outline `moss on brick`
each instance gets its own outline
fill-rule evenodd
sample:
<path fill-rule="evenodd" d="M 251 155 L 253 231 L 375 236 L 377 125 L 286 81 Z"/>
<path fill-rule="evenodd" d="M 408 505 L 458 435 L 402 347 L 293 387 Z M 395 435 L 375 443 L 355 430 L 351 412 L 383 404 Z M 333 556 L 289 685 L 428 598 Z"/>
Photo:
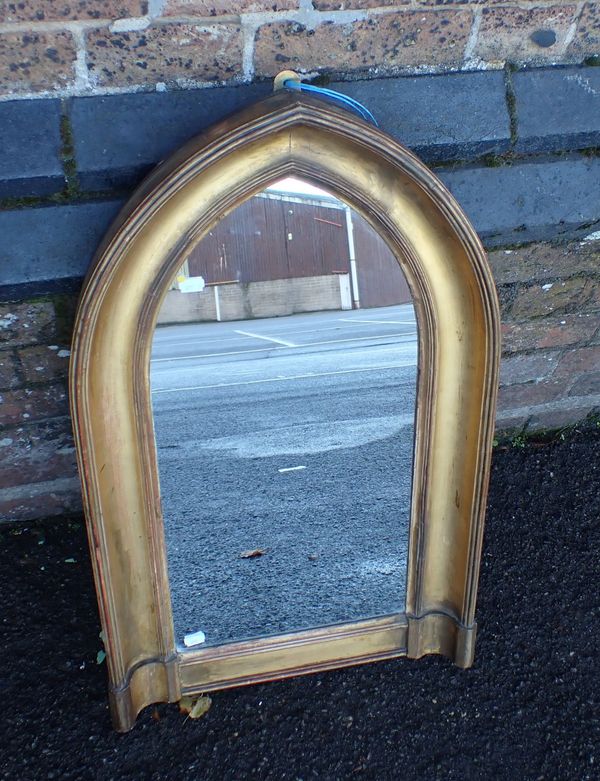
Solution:
<path fill-rule="evenodd" d="M 64 100 L 62 105 L 63 111 L 60 121 L 60 133 L 62 145 L 60 156 L 63 166 L 66 184 L 64 195 L 67 198 L 71 198 L 77 195 L 79 191 L 73 132 L 68 114 L 67 115 Z"/>

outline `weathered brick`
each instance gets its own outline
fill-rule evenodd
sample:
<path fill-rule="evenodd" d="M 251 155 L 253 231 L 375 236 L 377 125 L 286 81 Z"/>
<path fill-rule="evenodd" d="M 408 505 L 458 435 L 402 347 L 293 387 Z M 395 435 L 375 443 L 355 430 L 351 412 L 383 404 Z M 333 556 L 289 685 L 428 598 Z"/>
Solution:
<path fill-rule="evenodd" d="M 537 63 L 554 62 L 560 55 L 571 25 L 575 19 L 577 8 L 575 4 L 560 3 L 552 6 L 526 9 L 514 7 L 488 8 L 483 9 L 477 42 L 473 53 L 475 57 L 490 62 L 502 63 L 507 61 Z"/>
<path fill-rule="evenodd" d="M 269 95 L 273 87 L 264 83 L 239 87 L 234 86 L 208 89 L 176 90 L 163 93 L 142 93 L 78 98 L 72 99 L 71 118 L 75 140 L 75 154 L 78 165 L 78 176 L 82 188 L 100 190 L 134 186 L 154 164 L 166 157 L 191 138 L 225 116 Z"/>
<path fill-rule="evenodd" d="M 513 414 L 511 410 L 502 411 L 498 408 L 496 416 L 496 434 L 503 439 L 508 439 L 522 432 L 529 418 L 529 412 Z"/>
<path fill-rule="evenodd" d="M 502 347 L 505 354 L 527 350 L 566 347 L 588 342 L 598 329 L 598 318 L 596 314 L 589 313 L 540 318 L 527 322 L 505 322 L 502 326 Z"/>
<path fill-rule="evenodd" d="M 232 24 L 221 24 L 208 27 L 185 24 L 174 24 L 148 28 L 143 31 L 133 32 L 112 33 L 107 29 L 96 30 L 88 35 L 88 63 L 92 82 L 97 86 L 154 85 L 158 82 L 171 85 L 184 84 L 189 81 L 225 81 L 241 75 L 242 47 L 240 26 Z"/>
<path fill-rule="evenodd" d="M 66 185 L 61 158 L 60 113 L 60 100 L 16 100 L 0 102 L 0 126 L 1 130 L 0 157 L 0 197 L 17 197 L 47 195 L 60 191 Z"/>
<path fill-rule="evenodd" d="M 587 372 L 596 372 L 600 367 L 600 345 L 575 349 L 565 352 L 559 362 L 554 372 L 553 376 L 559 378 L 572 377 Z"/>
<path fill-rule="evenodd" d="M 411 65 L 430 65 L 441 69 L 461 64 L 471 25 L 471 13 L 467 11 L 407 11 L 378 15 L 363 20 L 345 24 L 326 22 L 312 29 L 295 22 L 282 22 L 265 24 L 257 30 L 255 44 L 255 66 L 257 75 L 272 76 L 284 68 L 290 68 L 302 71 L 313 71 L 319 69 L 336 72 L 345 71 L 375 71 L 379 74 L 392 73 Z"/>
<path fill-rule="evenodd" d="M 576 277 L 569 279 L 541 285 L 535 285 L 519 290 L 512 306 L 511 315 L 515 320 L 525 320 L 531 317 L 538 317 L 554 313 L 581 311 L 589 306 L 593 306 L 597 292 L 595 281 L 584 277 Z"/>
<path fill-rule="evenodd" d="M 8 287 L 29 283 L 33 285 L 40 280 L 49 280 L 54 285 L 62 280 L 83 276 L 102 237 L 121 206 L 123 201 L 107 201 L 58 206 L 0 211 L 0 264 L 3 270 L 0 283 Z M 47 292 L 47 286 L 40 286 L 41 293 Z"/>
<path fill-rule="evenodd" d="M 496 283 L 500 285 L 560 278 L 600 273 L 600 242 L 571 242 L 564 244 L 536 243 L 512 250 L 498 250 L 489 253 L 489 259 Z"/>
<path fill-rule="evenodd" d="M 578 59 L 582 59 L 588 56 L 600 57 L 600 5 L 596 2 L 587 2 L 584 6 L 578 23 L 575 35 L 568 48 L 568 53 Z"/>
<path fill-rule="evenodd" d="M 18 351 L 18 356 L 23 368 L 23 372 L 26 382 L 50 382 L 65 377 L 68 372 L 70 351 L 63 346 L 55 345 L 43 345 L 24 348 Z"/>
<path fill-rule="evenodd" d="M 534 381 L 538 382 L 548 378 L 552 373 L 558 361 L 559 356 L 557 352 L 544 352 L 540 351 L 536 353 L 525 355 L 515 355 L 504 358 L 501 363 L 500 374 L 500 385 L 510 385 L 518 383 Z"/>
<path fill-rule="evenodd" d="M 583 401 L 576 405 L 574 398 L 569 400 L 568 406 L 562 407 L 557 407 L 549 404 L 547 408 L 533 410 L 527 426 L 527 431 L 561 429 L 583 421 L 589 415 L 594 412 L 596 405 L 595 401 Z"/>
<path fill-rule="evenodd" d="M 514 408 L 527 407 L 545 403 L 556 399 L 564 395 L 566 390 L 564 380 L 556 380 L 552 379 L 537 383 L 535 382 L 510 385 L 506 385 L 500 388 L 498 399 L 498 405 L 501 410 L 504 411 Z"/>
<path fill-rule="evenodd" d="M 224 116 L 268 95 L 272 89 L 267 82 L 250 85 L 203 89 L 76 98 L 70 103 L 79 181 L 83 189 L 108 189 L 135 184 L 151 166 L 167 156 L 186 141 Z M 502 72 L 474 72 L 468 73 L 364 80 L 331 84 L 332 89 L 338 89 L 364 103 L 374 112 L 381 127 L 399 138 L 427 161 L 456 158 L 463 159 L 485 153 L 500 152 L 509 148 L 510 132 Z"/>
<path fill-rule="evenodd" d="M 71 33 L 64 31 L 47 32 L 17 32 L 0 34 L 0 91 L 6 93 L 51 90 L 64 88 L 74 83 L 74 63 L 77 55 Z"/>
<path fill-rule="evenodd" d="M 0 22 L 55 21 L 65 21 L 99 19 L 116 19 L 126 17 L 144 16 L 148 11 L 148 0 L 13 0 L 0 4 Z"/>
<path fill-rule="evenodd" d="M 38 483 L 15 486 L 5 489 L 0 489 L 0 522 L 11 522 L 33 520 L 46 517 L 57 516 L 74 513 L 80 513 L 82 508 L 80 484 L 78 477 L 59 478 Z"/>
<path fill-rule="evenodd" d="M 12 346 L 20 346 L 37 343 L 42 339 L 46 340 L 54 336 L 55 312 L 51 302 L 43 301 L 41 302 L 29 302 L 13 304 L 9 303 L 0 303 L 0 343 Z"/>
<path fill-rule="evenodd" d="M 549 152 L 600 146 L 600 69 L 595 67 L 572 67 L 557 69 L 535 69 L 514 73 L 513 80 L 518 121 L 518 137 L 516 147 L 517 152 Z"/>
<path fill-rule="evenodd" d="M 53 419 L 45 422 L 28 424 L 2 432 L 0 439 L 0 472 L 3 476 L 4 486 L 15 486 L 66 477 L 72 477 L 77 474 L 75 454 L 69 417 Z"/>
<path fill-rule="evenodd" d="M 506 104 L 504 78 L 500 71 L 489 71 L 425 76 L 359 80 L 349 82 L 331 83 L 330 87 L 352 97 L 367 106 L 375 116 L 381 128 L 397 138 L 427 162 L 447 161 L 452 159 L 467 160 L 485 154 L 499 154 L 510 149 L 510 123 Z"/>
<path fill-rule="evenodd" d="M 19 374 L 19 365 L 15 355 L 10 351 L 0 351 L 0 389 L 9 389 L 16 388 L 22 384 Z"/>
<path fill-rule="evenodd" d="M 168 0 L 161 14 L 166 17 L 183 17 L 194 16 L 213 17 L 222 15 L 261 12 L 273 12 L 297 9 L 299 5 L 299 0 L 240 0 L 234 4 L 229 0 Z"/>
<path fill-rule="evenodd" d="M 580 225 L 598 221 L 600 217 L 600 203 L 598 199 L 598 184 L 600 173 L 600 158 L 590 158 L 536 163 L 524 163 L 497 167 L 467 168 L 452 170 L 441 169 L 436 172 L 453 193 L 488 246 L 501 243 L 548 240 L 559 235 L 566 239 L 570 231 L 577 232 Z"/>
<path fill-rule="evenodd" d="M 68 415 L 68 399 L 65 384 L 54 384 L 54 385 L 26 388 L 21 388 L 11 391 L 0 391 L 0 427 L 13 426 L 53 417 Z"/>
<path fill-rule="evenodd" d="M 569 396 L 583 396 L 600 394 L 600 369 L 599 371 L 587 372 L 576 378 L 569 391 Z"/>

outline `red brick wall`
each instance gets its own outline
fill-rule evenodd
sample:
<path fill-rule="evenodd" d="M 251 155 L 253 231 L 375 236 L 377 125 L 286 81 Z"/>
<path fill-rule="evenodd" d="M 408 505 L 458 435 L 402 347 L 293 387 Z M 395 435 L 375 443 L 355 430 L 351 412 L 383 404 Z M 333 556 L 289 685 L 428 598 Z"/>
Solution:
<path fill-rule="evenodd" d="M 378 77 L 400 73 L 437 72 L 450 69 L 497 68 L 508 62 L 537 64 L 580 62 L 600 52 L 600 2 L 578 2 L 478 0 L 361 0 L 242 0 L 236 3 L 212 0 L 9 0 L 0 4 L 0 97 L 37 94 L 62 95 L 200 86 L 221 82 L 246 82 L 273 75 L 285 68 L 350 76 Z"/>
<path fill-rule="evenodd" d="M 68 370 L 70 337 L 75 299 L 62 296 L 53 299 L 14 304 L 0 304 L 0 489 L 0 520 L 25 519 L 80 510 L 81 503 L 69 414 L 66 381 Z"/>
<path fill-rule="evenodd" d="M 513 250 L 499 250 L 489 254 L 501 301 L 503 326 L 503 352 L 498 419 L 498 431 L 519 432 L 561 427 L 581 421 L 600 406 L 600 240 L 559 245 L 535 244 Z M 69 344 L 75 298 L 62 296 L 24 303 L 0 305 L 0 472 L 4 491 L 0 492 L 0 520 L 21 520 L 76 511 L 81 507 L 66 392 Z"/>
<path fill-rule="evenodd" d="M 600 406 L 600 240 L 557 245 L 535 244 L 513 250 L 501 250 L 491 253 L 490 260 L 501 300 L 503 340 L 498 420 L 498 429 L 522 428 L 525 423 L 530 430 L 561 427 L 583 419 Z"/>

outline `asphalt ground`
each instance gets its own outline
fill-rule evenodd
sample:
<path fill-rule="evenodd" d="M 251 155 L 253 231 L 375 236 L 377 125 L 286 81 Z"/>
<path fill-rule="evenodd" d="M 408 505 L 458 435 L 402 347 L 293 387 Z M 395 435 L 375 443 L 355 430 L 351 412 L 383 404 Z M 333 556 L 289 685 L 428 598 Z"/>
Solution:
<path fill-rule="evenodd" d="M 549 442 L 494 449 L 477 611 L 478 631 L 474 667 L 462 671 L 440 657 L 389 661 L 211 694 L 212 706 L 200 720 L 190 719 L 174 705 L 149 706 L 141 713 L 133 730 L 123 736 L 110 727 L 105 661 L 98 656 L 102 643 L 84 523 L 80 517 L 0 527 L 0 694 L 0 780 L 5 781 L 247 781 L 355 781 L 595 781 L 598 777 L 600 734 L 600 607 L 597 584 L 600 567 L 600 428 L 582 433 L 572 432 Z"/>
<path fill-rule="evenodd" d="M 404 608 L 417 358 L 416 326 L 411 305 L 374 310 L 309 314 L 265 320 L 161 327 L 156 331 L 151 368 L 156 437 L 172 599 L 178 642 L 199 631 L 213 644 L 397 612 Z M 247 551 L 260 551 L 257 557 L 242 558 Z"/>

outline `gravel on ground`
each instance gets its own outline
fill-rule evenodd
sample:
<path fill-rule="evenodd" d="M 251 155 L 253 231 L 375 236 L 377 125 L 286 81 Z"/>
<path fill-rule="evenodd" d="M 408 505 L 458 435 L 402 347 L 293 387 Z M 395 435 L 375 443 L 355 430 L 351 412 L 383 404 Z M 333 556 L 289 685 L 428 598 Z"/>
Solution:
<path fill-rule="evenodd" d="M 102 645 L 83 520 L 65 519 L 0 528 L 0 591 L 3 605 L 0 626 L 0 778 L 12 781 L 113 779 L 148 780 L 331 779 L 454 779 L 582 781 L 599 778 L 600 752 L 600 599 L 597 592 L 600 563 L 600 430 L 572 433 L 549 443 L 528 442 L 495 449 L 478 604 L 479 634 L 474 667 L 463 672 L 442 658 L 392 661 L 213 694 L 211 708 L 200 720 L 186 718 L 174 704 L 145 708 L 132 732 L 121 736 L 111 729 L 106 696 L 106 663 L 101 661 Z"/>

